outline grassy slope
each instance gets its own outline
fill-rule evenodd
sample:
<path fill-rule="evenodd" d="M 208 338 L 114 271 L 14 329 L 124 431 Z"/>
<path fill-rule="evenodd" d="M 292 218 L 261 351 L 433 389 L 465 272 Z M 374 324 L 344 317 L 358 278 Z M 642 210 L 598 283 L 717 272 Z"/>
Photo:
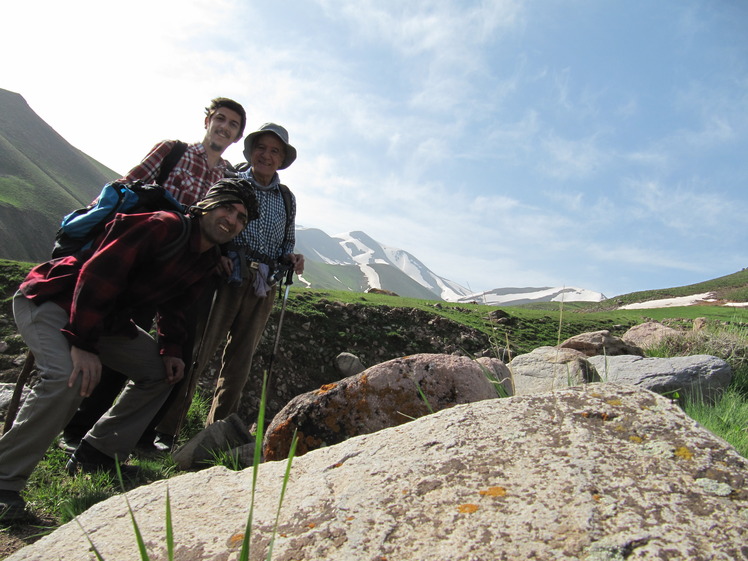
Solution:
<path fill-rule="evenodd" d="M 87 204 L 95 197 L 106 182 L 120 175 L 96 162 L 72 146 L 36 115 L 19 95 L 0 89 L 0 256 L 13 259 L 40 260 L 48 255 L 61 218 L 69 212 Z"/>

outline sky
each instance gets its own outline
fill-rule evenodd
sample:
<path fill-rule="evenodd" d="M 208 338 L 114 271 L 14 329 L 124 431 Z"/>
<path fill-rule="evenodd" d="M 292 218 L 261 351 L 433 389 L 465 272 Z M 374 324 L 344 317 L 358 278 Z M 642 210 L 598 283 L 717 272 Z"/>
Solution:
<path fill-rule="evenodd" d="M 297 225 L 334 234 L 362 230 L 381 244 L 410 252 L 436 274 L 477 292 L 502 287 L 580 287 L 612 297 L 636 291 L 682 286 L 716 278 L 748 267 L 748 193 L 748 2 L 741 0 L 375 0 L 291 0 L 259 2 L 252 0 L 129 0 L 125 2 L 32 0 L 0 4 L 0 87 L 21 94 L 34 111 L 70 143 L 117 172 L 125 174 L 161 139 L 200 141 L 204 134 L 204 107 L 217 95 L 240 101 L 248 112 L 247 133 L 270 121 L 285 125 L 299 156 L 280 176 L 297 196 Z M 232 164 L 244 161 L 241 141 L 223 154 Z"/>

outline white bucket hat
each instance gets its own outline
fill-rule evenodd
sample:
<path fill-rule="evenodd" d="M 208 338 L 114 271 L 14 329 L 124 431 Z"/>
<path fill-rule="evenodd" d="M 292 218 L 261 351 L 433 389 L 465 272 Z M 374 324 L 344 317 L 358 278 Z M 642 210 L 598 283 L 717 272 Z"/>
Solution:
<path fill-rule="evenodd" d="M 283 143 L 285 147 L 285 157 L 281 165 L 278 169 L 285 169 L 293 163 L 297 156 L 296 148 L 289 144 L 289 136 L 287 130 L 283 127 L 274 123 L 265 123 L 257 130 L 247 135 L 244 141 L 244 155 L 249 163 L 250 157 L 251 149 L 255 139 L 259 136 L 268 132 L 276 135 Z"/>

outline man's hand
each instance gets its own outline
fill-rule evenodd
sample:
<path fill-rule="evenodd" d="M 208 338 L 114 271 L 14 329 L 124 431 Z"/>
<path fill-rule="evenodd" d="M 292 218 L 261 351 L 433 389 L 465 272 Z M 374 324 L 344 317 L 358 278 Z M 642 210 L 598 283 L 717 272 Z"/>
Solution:
<path fill-rule="evenodd" d="M 75 346 L 71 346 L 70 352 L 73 365 L 73 369 L 68 381 L 68 387 L 72 388 L 76 382 L 79 372 L 81 376 L 81 385 L 80 394 L 83 398 L 90 396 L 93 390 L 99 382 L 101 378 L 102 365 L 98 355 L 81 349 Z"/>
<path fill-rule="evenodd" d="M 304 270 L 304 256 L 301 254 L 295 254 L 291 253 L 286 255 L 286 259 L 292 264 L 294 271 L 297 275 L 301 275 Z"/>
<path fill-rule="evenodd" d="M 232 273 L 233 269 L 233 264 L 232 259 L 226 256 L 221 256 L 218 266 L 219 271 L 226 277 L 230 277 Z"/>
<path fill-rule="evenodd" d="M 162 356 L 166 373 L 166 380 L 168 384 L 173 385 L 181 380 L 184 375 L 185 365 L 182 359 L 176 357 L 166 356 Z"/>

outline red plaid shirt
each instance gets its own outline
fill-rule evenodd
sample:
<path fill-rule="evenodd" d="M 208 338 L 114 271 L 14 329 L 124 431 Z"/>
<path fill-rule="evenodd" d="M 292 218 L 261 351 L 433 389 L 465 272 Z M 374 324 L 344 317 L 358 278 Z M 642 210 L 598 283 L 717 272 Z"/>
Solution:
<path fill-rule="evenodd" d="M 164 182 L 163 187 L 168 191 L 181 203 L 189 206 L 202 199 L 214 183 L 223 178 L 228 164 L 225 160 L 220 159 L 217 165 L 212 169 L 208 167 L 207 156 L 203 143 L 194 143 L 189 145 L 186 151 Z M 129 182 L 140 179 L 147 183 L 155 183 L 160 170 L 162 162 L 171 150 L 176 141 L 170 140 L 161 142 L 154 146 L 151 151 L 140 164 L 135 167 L 121 180 Z"/>
<path fill-rule="evenodd" d="M 62 331 L 72 345 L 91 352 L 97 352 L 96 344 L 101 334 L 135 337 L 137 329 L 131 318 L 134 309 L 145 306 L 156 307 L 158 312 L 157 321 L 161 354 L 181 358 L 183 345 L 187 335 L 184 310 L 195 301 L 205 287 L 206 278 L 215 271 L 220 255 L 217 248 L 203 253 L 199 252 L 201 236 L 198 219 L 191 216 L 192 225 L 190 238 L 176 255 L 165 261 L 158 261 L 159 249 L 180 235 L 183 227 L 178 216 L 170 211 L 138 214 L 118 214 L 97 242 L 95 248 L 79 257 L 70 256 L 45 262 L 32 269 L 20 287 L 22 293 L 37 304 L 49 301 L 56 303 L 69 313 L 69 323 Z"/>

